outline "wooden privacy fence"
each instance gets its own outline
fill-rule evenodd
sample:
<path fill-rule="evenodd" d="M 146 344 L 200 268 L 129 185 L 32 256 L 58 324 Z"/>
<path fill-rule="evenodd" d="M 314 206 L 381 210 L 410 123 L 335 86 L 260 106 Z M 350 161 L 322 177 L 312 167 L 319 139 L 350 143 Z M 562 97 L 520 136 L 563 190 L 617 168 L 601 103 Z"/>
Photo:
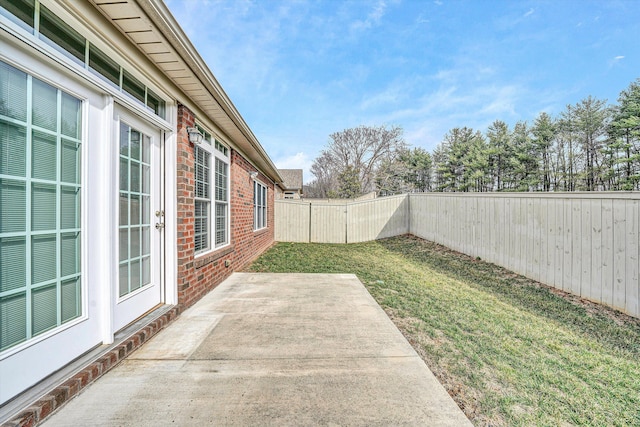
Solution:
<path fill-rule="evenodd" d="M 275 240 L 291 242 L 341 243 L 351 243 L 368 241 L 409 233 L 409 218 L 408 199 L 407 195 L 395 196 L 340 204 L 277 200 L 275 204 Z"/>
<path fill-rule="evenodd" d="M 599 192 L 595 193 L 429 193 L 402 195 L 340 205 L 317 205 L 306 202 L 277 201 L 275 207 L 275 236 L 277 241 L 331 243 L 349 243 L 367 241 L 409 233 L 506 268 L 538 281 L 588 299 L 614 307 L 636 317 L 640 317 L 639 297 L 640 193 Z"/>

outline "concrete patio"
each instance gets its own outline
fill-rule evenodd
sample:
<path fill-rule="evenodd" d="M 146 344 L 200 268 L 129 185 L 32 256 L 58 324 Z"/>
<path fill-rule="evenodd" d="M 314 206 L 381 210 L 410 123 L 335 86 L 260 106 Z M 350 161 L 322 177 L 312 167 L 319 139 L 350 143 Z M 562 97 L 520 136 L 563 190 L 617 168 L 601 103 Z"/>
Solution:
<path fill-rule="evenodd" d="M 102 426 L 226 425 L 233 426 L 264 425 L 339 425 L 343 426 L 399 425 L 462 426 L 471 424 L 402 335 L 354 275 L 236 273 L 180 316 L 177 320 L 43 423 L 46 427 L 87 425 Z"/>

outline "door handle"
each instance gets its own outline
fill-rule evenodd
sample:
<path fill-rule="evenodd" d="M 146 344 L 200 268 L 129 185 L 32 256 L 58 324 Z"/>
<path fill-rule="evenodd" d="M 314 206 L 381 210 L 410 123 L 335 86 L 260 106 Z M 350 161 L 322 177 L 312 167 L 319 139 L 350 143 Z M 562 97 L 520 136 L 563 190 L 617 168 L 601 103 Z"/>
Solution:
<path fill-rule="evenodd" d="M 156 223 L 155 226 L 156 229 L 159 230 L 163 229 L 165 228 L 165 224 L 163 223 Z"/>

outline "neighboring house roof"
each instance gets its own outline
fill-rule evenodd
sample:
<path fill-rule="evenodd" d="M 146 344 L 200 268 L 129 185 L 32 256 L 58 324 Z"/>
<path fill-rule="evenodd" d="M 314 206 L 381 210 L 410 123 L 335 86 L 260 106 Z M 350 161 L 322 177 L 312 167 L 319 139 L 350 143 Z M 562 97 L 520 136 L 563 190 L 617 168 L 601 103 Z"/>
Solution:
<path fill-rule="evenodd" d="M 280 174 L 283 178 L 283 182 L 281 186 L 286 190 L 302 190 L 303 186 L 303 169 L 279 169 Z"/>
<path fill-rule="evenodd" d="M 209 117 L 265 175 L 278 184 L 282 182 L 282 178 L 272 161 L 193 45 L 162 0 L 120 0 L 116 2 L 103 0 L 90 0 L 94 7 L 98 10 L 160 70 L 165 74 L 188 99 L 178 99 L 196 113 L 200 112 Z M 64 2 L 68 8 L 82 8 L 82 2 Z"/>

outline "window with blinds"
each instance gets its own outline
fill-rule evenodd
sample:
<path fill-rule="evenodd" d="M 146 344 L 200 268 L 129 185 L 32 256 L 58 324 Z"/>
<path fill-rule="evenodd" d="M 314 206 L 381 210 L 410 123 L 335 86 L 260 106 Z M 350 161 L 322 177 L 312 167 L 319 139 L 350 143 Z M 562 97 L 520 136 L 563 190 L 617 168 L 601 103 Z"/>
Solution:
<path fill-rule="evenodd" d="M 81 290 L 81 238 L 80 221 L 82 105 L 81 101 L 58 89 L 5 63 L 0 62 L 0 351 L 10 348 L 82 315 Z"/>
<path fill-rule="evenodd" d="M 254 230 L 258 230 L 266 227 L 267 188 L 261 183 L 257 181 L 254 181 Z"/>
<path fill-rule="evenodd" d="M 228 215 L 228 164 L 219 158 L 216 158 L 215 162 L 216 166 L 215 171 L 215 208 L 216 212 L 215 225 L 215 241 L 216 247 L 228 243 L 228 229 L 227 231 Z"/>
<path fill-rule="evenodd" d="M 166 102 L 132 75 L 128 70 L 121 66 L 98 48 L 70 25 L 37 0 L 0 0 L 0 14 L 39 38 L 75 62 L 87 68 L 139 101 L 160 118 L 165 118 L 166 112 Z"/>
<path fill-rule="evenodd" d="M 210 153 L 201 148 L 196 146 L 195 149 L 195 199 L 194 236 L 195 252 L 199 253 L 210 249 L 210 233 L 209 231 L 211 199 L 210 192 Z"/>
<path fill-rule="evenodd" d="M 195 125 L 203 135 L 204 143 L 194 148 L 194 171 L 195 175 L 194 210 L 194 236 L 195 254 L 203 253 L 216 248 L 227 245 L 229 241 L 228 217 L 229 207 L 229 148 L 216 139 L 207 131 L 202 126 Z"/>

